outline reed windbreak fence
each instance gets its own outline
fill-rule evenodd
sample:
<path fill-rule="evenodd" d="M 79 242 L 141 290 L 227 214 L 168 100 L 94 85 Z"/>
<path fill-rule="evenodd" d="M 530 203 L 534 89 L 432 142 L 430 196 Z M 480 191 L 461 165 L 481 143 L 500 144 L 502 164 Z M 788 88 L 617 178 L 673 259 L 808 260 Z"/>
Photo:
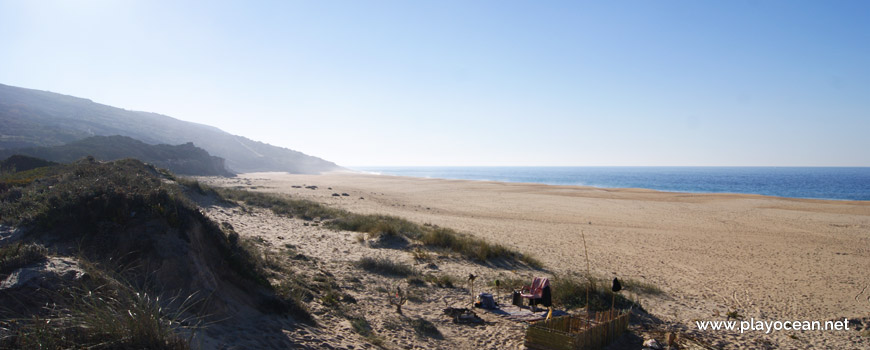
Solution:
<path fill-rule="evenodd" d="M 525 345 L 528 349 L 539 350 L 590 350 L 601 349 L 622 335 L 627 328 L 630 317 L 630 310 L 615 312 L 597 312 L 590 317 L 580 316 L 564 316 L 538 322 L 531 325 L 526 329 Z"/>

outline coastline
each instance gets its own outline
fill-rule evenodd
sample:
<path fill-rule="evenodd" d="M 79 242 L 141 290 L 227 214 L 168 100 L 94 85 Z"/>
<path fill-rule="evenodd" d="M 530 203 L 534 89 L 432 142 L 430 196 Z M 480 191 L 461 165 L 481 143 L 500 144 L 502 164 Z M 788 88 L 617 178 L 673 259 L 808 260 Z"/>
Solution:
<path fill-rule="evenodd" d="M 584 259 L 580 231 L 586 235 L 593 273 L 609 278 L 630 278 L 662 288 L 663 296 L 642 296 L 644 308 L 662 319 L 691 326 L 692 320 L 710 320 L 734 311 L 749 319 L 821 320 L 864 317 L 870 312 L 870 293 L 861 290 L 870 285 L 870 275 L 863 273 L 870 258 L 870 202 L 789 198 L 746 194 L 699 194 L 666 192 L 644 189 L 622 189 L 483 181 L 438 179 L 344 173 L 317 175 L 295 175 L 279 173 L 248 173 L 233 179 L 210 179 L 218 185 L 245 184 L 249 190 L 286 194 L 359 213 L 393 215 L 417 222 L 452 228 L 528 253 L 543 261 L 548 270 L 558 273 L 582 272 Z M 807 333 L 811 340 L 845 341 L 843 333 Z M 768 336 L 782 344 L 794 341 L 784 332 Z M 760 335 L 744 334 L 736 342 L 752 341 Z M 296 185 L 315 185 L 319 189 L 292 188 Z M 349 196 L 332 196 L 346 192 Z"/>
<path fill-rule="evenodd" d="M 561 167 L 547 166 L 497 166 L 483 167 L 437 166 L 413 167 L 364 167 L 347 171 L 362 174 L 390 176 L 402 176 L 435 179 L 503 182 L 510 183 L 528 183 L 564 186 L 592 187 L 606 189 L 648 189 L 663 192 L 702 194 L 750 194 L 786 198 L 857 201 L 870 201 L 870 188 L 865 185 L 870 179 L 870 167 L 728 166 L 565 166 Z"/>
<path fill-rule="evenodd" d="M 484 179 L 465 179 L 399 175 L 371 172 L 351 170 L 349 171 L 334 171 L 322 173 L 318 175 L 349 175 L 372 176 L 415 179 L 483 183 L 514 185 L 559 187 L 569 189 L 573 188 L 593 191 L 597 190 L 611 192 L 629 192 L 636 193 L 651 192 L 672 195 L 691 195 L 714 196 L 755 197 L 788 200 L 815 202 L 839 202 L 850 203 L 860 205 L 865 204 L 870 205 L 870 200 L 864 200 L 829 198 L 793 197 L 751 193 L 729 192 L 701 192 L 664 190 L 640 187 L 614 187 L 587 185 L 572 185 L 535 182 L 504 181 Z M 253 176 L 257 174 L 288 175 L 293 175 L 283 172 L 259 172 L 253 173 L 238 174 L 240 176 Z"/>

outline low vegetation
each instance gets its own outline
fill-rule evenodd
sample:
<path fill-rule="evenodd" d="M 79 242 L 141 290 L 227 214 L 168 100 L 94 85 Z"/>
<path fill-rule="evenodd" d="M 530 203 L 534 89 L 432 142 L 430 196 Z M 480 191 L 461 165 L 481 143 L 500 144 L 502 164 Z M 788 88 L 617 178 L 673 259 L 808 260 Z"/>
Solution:
<path fill-rule="evenodd" d="M 194 211 L 196 206 L 182 195 L 178 187 L 162 181 L 155 168 L 145 165 L 138 161 L 130 159 L 106 163 L 99 163 L 86 159 L 67 165 L 35 169 L 0 177 L 0 202 L 4 203 L 0 211 L 2 223 L 10 225 L 32 226 L 42 230 L 57 228 L 59 223 L 72 224 L 76 227 L 63 227 L 64 231 L 79 233 L 83 230 L 96 229 L 100 222 L 110 222 L 122 225 L 135 219 L 135 215 L 154 214 L 167 219 L 176 226 L 181 224 L 179 215 L 183 211 Z M 25 184 L 15 180 L 32 179 Z"/>
<path fill-rule="evenodd" d="M 587 304 L 587 287 L 589 292 L 589 306 L 591 310 L 596 311 L 609 310 L 612 302 L 611 281 L 597 275 L 588 280 L 585 275 L 571 274 L 557 274 L 550 279 L 552 302 L 558 307 L 569 309 L 585 308 Z M 659 288 L 647 283 L 639 283 L 633 280 L 621 280 L 624 290 L 616 295 L 616 308 L 641 307 L 637 303 L 626 297 L 629 293 L 656 294 L 663 293 Z M 532 278 L 502 277 L 499 281 L 499 290 L 507 292 L 520 289 L 531 284 Z M 489 287 L 495 289 L 495 281 L 491 281 Z"/>
<path fill-rule="evenodd" d="M 419 275 L 419 272 L 409 265 L 384 258 L 378 258 L 365 257 L 356 262 L 356 264 L 360 268 L 369 272 L 392 277 L 406 277 Z"/>
<path fill-rule="evenodd" d="M 17 244 L 0 247 L 0 279 L 4 278 L 17 269 L 46 259 L 47 251 L 43 246 L 37 244 L 20 242 Z"/>
<path fill-rule="evenodd" d="M 346 212 L 328 207 L 313 201 L 301 199 L 293 199 L 276 195 L 228 188 L 211 188 L 195 180 L 183 179 L 182 183 L 197 188 L 202 192 L 206 192 L 213 191 L 225 200 L 242 202 L 247 205 L 269 209 L 278 215 L 299 218 L 305 220 L 315 220 L 313 219 L 325 220 L 337 218 Z"/>
<path fill-rule="evenodd" d="M 196 329 L 201 320 L 185 316 L 187 310 L 195 306 L 194 299 L 177 297 L 167 301 L 139 291 L 90 263 L 82 263 L 90 279 L 81 279 L 58 290 L 36 292 L 46 294 L 52 302 L 51 307 L 41 309 L 32 314 L 0 320 L 0 324 L 8 333 L 0 341 L 0 348 L 41 349 L 149 349 L 182 350 L 189 349 L 189 339 L 184 338 L 182 329 Z M 33 296 L 17 296 L 29 301 Z M 13 315 L 17 312 L 8 312 Z"/>
<path fill-rule="evenodd" d="M 343 210 L 329 207 L 313 201 L 231 188 L 216 188 L 212 189 L 193 180 L 184 180 L 189 186 L 200 188 L 202 192 L 214 191 L 226 200 L 238 201 L 250 206 L 255 206 L 272 210 L 275 214 L 309 220 L 323 221 L 328 228 L 364 233 L 368 239 L 388 239 L 392 238 L 416 240 L 429 249 L 445 249 L 482 263 L 519 263 L 534 268 L 542 268 L 543 264 L 533 257 L 516 251 L 499 244 L 493 244 L 479 238 L 450 229 L 429 225 L 420 225 L 398 217 L 385 215 L 366 215 L 353 213 Z M 423 258 L 423 253 L 417 255 Z"/>
<path fill-rule="evenodd" d="M 553 304 L 567 309 L 584 308 L 588 305 L 590 310 L 595 311 L 609 310 L 612 305 L 614 293 L 610 290 L 610 281 L 598 278 L 594 278 L 589 279 L 583 276 L 568 274 L 554 276 L 550 281 L 552 290 L 552 300 Z M 624 292 L 616 293 L 615 300 L 615 308 L 620 309 L 626 309 L 631 307 L 640 308 L 640 305 L 624 296 Z M 589 298 L 587 299 L 587 290 Z"/>
<path fill-rule="evenodd" d="M 648 282 L 630 278 L 620 279 L 624 288 L 629 291 L 639 294 L 656 295 L 660 295 L 664 293 L 662 289 L 656 285 Z"/>
<path fill-rule="evenodd" d="M 4 192 L 9 190 L 16 191 L 20 194 L 20 188 L 29 184 L 38 179 L 45 178 L 57 174 L 59 168 L 53 165 L 37 167 L 28 167 L 18 168 L 19 164 L 15 160 L 10 157 L 6 163 L 6 168 L 0 172 L 0 191 Z"/>
<path fill-rule="evenodd" d="M 383 338 L 375 334 L 368 320 L 363 316 L 360 315 L 349 318 L 350 323 L 353 331 L 357 333 L 374 345 L 380 346 L 384 344 Z"/>
<path fill-rule="evenodd" d="M 0 159 L 18 157 L 24 155 L 32 159 L 43 159 L 55 162 L 68 163 L 89 155 L 99 160 L 114 160 L 126 158 L 135 158 L 181 174 L 209 176 L 232 176 L 233 174 L 225 169 L 224 158 L 212 156 L 206 151 L 190 143 L 178 145 L 169 145 L 165 144 L 151 145 L 129 137 L 117 136 L 93 136 L 71 142 L 66 144 L 48 147 L 42 147 L 7 149 L 0 149 Z M 19 159 L 18 164 L 45 166 L 50 164 L 42 165 L 34 161 L 22 162 Z M 19 165 L 18 170 L 27 170 Z"/>
<path fill-rule="evenodd" d="M 313 296 L 311 292 L 301 287 L 299 282 L 293 279 L 289 279 L 274 285 L 276 299 L 270 303 L 263 305 L 265 310 L 276 313 L 288 315 L 292 316 L 295 320 L 311 325 L 316 325 L 316 322 L 305 303 L 306 298 L 310 299 Z"/>
<path fill-rule="evenodd" d="M 70 164 L 56 165 L 0 174 L 0 223 L 22 228 L 25 233 L 17 242 L 0 246 L 0 275 L 5 276 L 19 268 L 38 262 L 51 254 L 68 257 L 90 266 L 84 283 L 68 285 L 40 293 L 13 296 L 17 302 L 9 304 L 11 293 L 4 290 L 0 326 L 9 336 L 0 340 L 0 348 L 187 349 L 188 340 L 181 334 L 193 334 L 181 328 L 191 325 L 189 316 L 208 312 L 207 308 L 191 307 L 203 299 L 199 296 L 184 299 L 179 303 L 158 299 L 165 281 L 157 281 L 149 267 L 172 256 L 180 266 L 186 266 L 187 254 L 158 250 L 166 244 L 185 245 L 197 239 L 199 257 L 196 266 L 209 269 L 212 277 L 251 293 L 249 297 L 261 303 L 264 310 L 293 316 L 297 320 L 310 323 L 313 319 L 300 299 L 298 289 L 270 283 L 270 276 L 304 279 L 284 269 L 272 253 L 264 253 L 254 241 L 242 238 L 227 225 L 221 226 L 207 218 L 185 194 L 186 189 L 169 180 L 175 178 L 172 174 L 131 159 L 103 163 L 87 158 Z M 318 285 L 309 281 L 295 281 L 294 285 Z M 182 280 L 177 288 L 186 285 L 185 276 L 173 276 Z M 34 242 L 50 242 L 48 250 Z M 15 310 L 5 308 L 15 304 Z"/>
<path fill-rule="evenodd" d="M 423 276 L 423 280 L 434 285 L 438 287 L 445 288 L 454 288 L 458 283 L 458 279 L 450 275 L 444 274 L 434 274 L 430 273 Z"/>
<path fill-rule="evenodd" d="M 25 171 L 43 167 L 53 166 L 59 164 L 57 163 L 38 158 L 15 154 L 17 155 L 12 155 L 0 162 L 0 172 L 7 173 L 11 173 Z"/>
<path fill-rule="evenodd" d="M 417 317 L 413 318 L 409 318 L 409 323 L 414 330 L 417 335 L 421 337 L 427 337 L 437 339 L 443 339 L 443 335 L 438 329 L 436 325 L 429 321 L 421 317 Z"/>
<path fill-rule="evenodd" d="M 413 240 L 413 256 L 417 261 L 430 262 L 435 254 L 456 254 L 481 263 L 508 263 L 540 268 L 541 262 L 499 244 L 492 244 L 470 235 L 431 225 L 421 225 L 393 216 L 355 214 L 311 201 L 228 188 L 213 188 L 133 160 L 100 163 L 92 159 L 84 159 L 71 164 L 47 166 L 0 174 L 0 223 L 27 228 L 25 241 L 0 247 L 0 277 L 56 254 L 57 247 L 46 248 L 34 242 L 47 235 L 52 242 L 74 242 L 75 249 L 63 253 L 86 261 L 91 278 L 49 296 L 52 307 L 0 318 L 0 327 L 11 336 L 0 339 L 0 348 L 187 349 L 191 325 L 197 325 L 198 298 L 190 297 L 168 302 L 159 300 L 160 291 L 149 284 L 146 269 L 138 266 L 155 248 L 147 244 L 140 246 L 126 242 L 132 232 L 171 232 L 189 240 L 184 234 L 195 227 L 202 232 L 206 242 L 219 252 L 220 266 L 233 272 L 220 278 L 232 278 L 232 283 L 265 291 L 258 300 L 261 311 L 292 316 L 295 320 L 313 325 L 318 324 L 309 311 L 310 303 L 320 303 L 333 314 L 348 320 L 353 330 L 373 344 L 382 344 L 385 340 L 376 334 L 367 320 L 350 305 L 358 302 L 343 289 L 329 272 L 316 268 L 316 259 L 302 254 L 290 243 L 277 250 L 264 249 L 262 240 L 241 237 L 229 223 L 218 224 L 208 219 L 185 194 L 216 195 L 226 201 L 269 209 L 277 214 L 316 222 L 333 229 L 359 232 L 368 240 Z M 408 264 L 384 258 L 365 257 L 355 262 L 356 267 L 371 273 L 404 280 L 408 285 L 404 298 L 411 302 L 422 302 L 426 284 L 451 289 L 465 281 L 444 273 L 421 272 Z M 568 309 L 589 306 L 594 310 L 608 310 L 612 299 L 608 281 L 598 278 L 590 280 L 578 275 L 559 275 L 552 278 L 554 304 Z M 419 337 L 442 339 L 436 326 L 425 319 L 403 317 L 403 326 L 412 328 Z M 622 281 L 627 291 L 658 295 L 662 290 L 649 283 L 629 279 Z M 504 292 L 520 288 L 531 280 L 508 278 L 500 280 L 499 289 Z M 615 306 L 625 308 L 637 305 L 618 293 Z M 375 290 L 392 295 L 393 291 L 377 286 Z M 155 231 L 153 226 L 156 221 L 166 224 Z M 129 251 L 118 249 L 132 246 L 137 248 Z"/>
<path fill-rule="evenodd" d="M 730 320 L 731 319 L 735 319 L 739 320 L 744 318 L 745 317 L 736 310 L 731 310 L 726 313 L 727 318 Z"/>

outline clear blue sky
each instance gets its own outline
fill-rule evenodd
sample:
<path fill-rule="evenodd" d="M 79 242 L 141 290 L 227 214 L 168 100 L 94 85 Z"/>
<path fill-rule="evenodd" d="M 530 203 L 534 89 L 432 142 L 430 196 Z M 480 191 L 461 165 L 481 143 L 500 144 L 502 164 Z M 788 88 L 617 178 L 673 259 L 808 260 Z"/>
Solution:
<path fill-rule="evenodd" d="M 870 166 L 870 1 L 490 1 L 167 1 L 0 1 L 0 83 L 63 93 L 123 108 L 156 112 L 182 119 L 216 126 L 226 131 L 311 154 L 345 165 L 825 165 Z"/>

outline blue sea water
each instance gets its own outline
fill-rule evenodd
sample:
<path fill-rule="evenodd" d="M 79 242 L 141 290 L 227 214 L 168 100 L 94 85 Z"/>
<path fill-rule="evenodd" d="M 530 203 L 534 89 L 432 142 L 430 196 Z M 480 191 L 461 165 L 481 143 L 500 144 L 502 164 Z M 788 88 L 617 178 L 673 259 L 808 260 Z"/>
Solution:
<path fill-rule="evenodd" d="M 391 175 L 451 179 L 482 180 L 508 182 L 538 183 L 556 185 L 575 185 L 608 188 L 642 188 L 664 191 L 698 193 L 735 193 L 756 194 L 785 197 L 848 200 L 870 200 L 870 167 L 359 167 L 354 170 Z"/>

